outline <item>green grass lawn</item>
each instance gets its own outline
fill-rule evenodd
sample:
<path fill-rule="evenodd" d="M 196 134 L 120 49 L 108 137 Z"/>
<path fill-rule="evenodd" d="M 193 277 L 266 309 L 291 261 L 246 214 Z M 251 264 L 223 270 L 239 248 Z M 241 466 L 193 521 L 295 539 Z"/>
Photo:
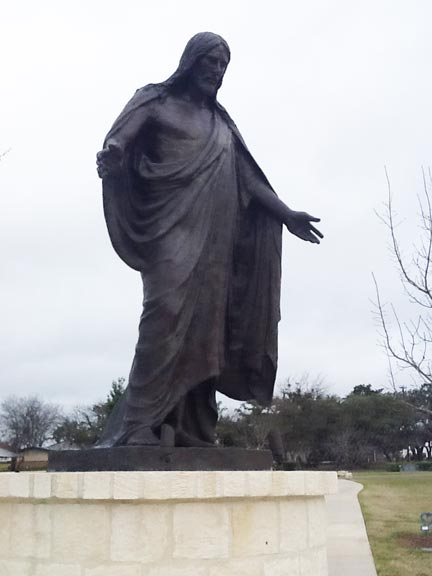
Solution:
<path fill-rule="evenodd" d="M 422 547 L 432 547 L 432 537 L 419 539 L 420 527 L 419 517 L 422 512 L 432 512 L 432 472 L 422 472 L 406 473 L 367 472 L 354 474 L 354 480 L 364 485 L 359 497 L 377 570 L 379 576 L 432 576 L 432 552 L 421 551 Z"/>

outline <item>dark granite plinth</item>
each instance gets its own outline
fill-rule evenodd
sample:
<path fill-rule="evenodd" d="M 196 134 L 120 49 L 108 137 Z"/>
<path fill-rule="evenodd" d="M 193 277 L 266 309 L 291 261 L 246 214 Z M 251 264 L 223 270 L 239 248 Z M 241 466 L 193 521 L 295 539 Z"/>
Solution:
<path fill-rule="evenodd" d="M 270 470 L 273 462 L 272 452 L 265 450 L 250 450 L 238 448 L 167 448 L 159 447 L 123 446 L 112 448 L 100 448 L 80 450 L 53 451 L 49 453 L 48 471 L 72 472 L 85 471 L 175 471 Z"/>

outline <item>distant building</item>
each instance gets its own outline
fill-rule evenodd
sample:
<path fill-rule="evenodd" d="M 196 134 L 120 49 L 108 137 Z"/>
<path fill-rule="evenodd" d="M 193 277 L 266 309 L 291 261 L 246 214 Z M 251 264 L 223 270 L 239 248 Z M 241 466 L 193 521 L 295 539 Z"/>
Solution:
<path fill-rule="evenodd" d="M 33 470 L 43 470 L 47 468 L 48 460 L 48 454 L 49 450 L 47 448 L 37 447 L 30 447 L 19 450 L 16 461 L 15 469 L 20 471 Z"/>
<path fill-rule="evenodd" d="M 11 469 L 18 471 L 41 470 L 46 470 L 48 463 L 48 455 L 50 451 L 69 450 L 79 450 L 79 447 L 69 442 L 62 442 L 46 447 L 29 447 L 21 449 L 16 453 L 14 453 L 3 445 L 0 445 L 0 462 L 11 462 Z"/>
<path fill-rule="evenodd" d="M 16 453 L 12 451 L 10 447 L 5 444 L 0 444 L 0 462 L 6 463 L 11 462 L 12 458 L 16 457 Z"/>

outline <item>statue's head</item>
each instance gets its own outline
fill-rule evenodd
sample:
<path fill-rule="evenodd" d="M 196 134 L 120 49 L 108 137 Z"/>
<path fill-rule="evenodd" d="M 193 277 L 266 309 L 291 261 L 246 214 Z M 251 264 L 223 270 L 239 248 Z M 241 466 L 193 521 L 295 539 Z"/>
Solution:
<path fill-rule="evenodd" d="M 230 51 L 227 42 L 219 35 L 209 32 L 205 32 L 197 34 L 190 39 L 185 48 L 176 71 L 168 80 L 169 85 L 177 85 L 187 82 L 191 84 L 202 93 L 210 97 L 215 97 L 218 89 L 221 86 L 224 74 L 230 59 Z"/>

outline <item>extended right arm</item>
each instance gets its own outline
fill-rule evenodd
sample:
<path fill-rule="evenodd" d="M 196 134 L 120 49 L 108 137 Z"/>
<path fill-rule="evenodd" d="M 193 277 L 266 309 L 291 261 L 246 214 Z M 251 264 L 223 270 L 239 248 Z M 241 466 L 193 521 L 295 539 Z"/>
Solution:
<path fill-rule="evenodd" d="M 121 171 L 125 149 L 137 136 L 145 127 L 152 116 L 152 107 L 150 102 L 148 105 L 144 105 L 134 110 L 120 127 L 112 129 L 105 141 L 103 150 L 97 153 L 97 170 L 100 177 L 102 178 L 119 173 Z"/>

